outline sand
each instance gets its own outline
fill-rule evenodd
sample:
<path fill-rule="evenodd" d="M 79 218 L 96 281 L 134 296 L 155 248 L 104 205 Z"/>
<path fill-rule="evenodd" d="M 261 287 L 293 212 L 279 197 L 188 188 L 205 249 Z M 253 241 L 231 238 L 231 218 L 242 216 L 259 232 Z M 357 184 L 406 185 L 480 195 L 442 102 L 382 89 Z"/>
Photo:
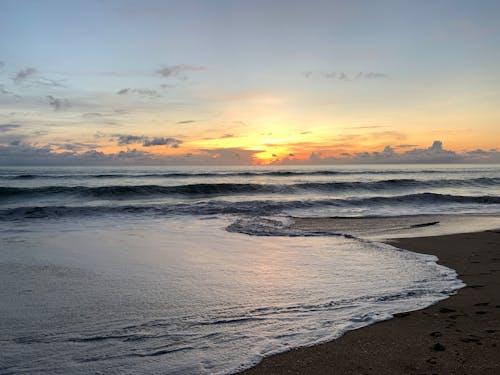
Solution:
<path fill-rule="evenodd" d="M 288 352 L 268 357 L 255 367 L 243 372 L 245 374 L 472 374 L 500 374 L 500 230 L 429 237 L 398 239 L 391 243 L 396 246 L 416 252 L 437 255 L 439 263 L 456 270 L 460 278 L 468 285 L 455 295 L 423 310 L 400 314 L 392 319 L 349 332 L 337 340 L 316 346 L 295 349 Z"/>

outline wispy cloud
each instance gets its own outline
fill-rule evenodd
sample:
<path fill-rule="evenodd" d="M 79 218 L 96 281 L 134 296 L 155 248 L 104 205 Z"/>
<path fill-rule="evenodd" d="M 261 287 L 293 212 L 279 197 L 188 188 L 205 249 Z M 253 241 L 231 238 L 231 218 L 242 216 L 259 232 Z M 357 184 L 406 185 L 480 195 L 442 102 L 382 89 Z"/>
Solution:
<path fill-rule="evenodd" d="M 411 148 L 413 147 L 414 148 L 419 146 L 415 144 L 402 144 L 394 146 L 394 148 Z"/>
<path fill-rule="evenodd" d="M 322 78 L 339 81 L 353 81 L 368 80 L 383 79 L 388 78 L 388 75 L 384 73 L 371 71 L 367 72 L 360 72 L 350 73 L 342 71 L 318 72 L 309 71 L 305 71 L 301 74 L 307 79 L 318 78 Z"/>
<path fill-rule="evenodd" d="M 147 97 L 152 98 L 160 97 L 161 96 L 156 90 L 148 89 L 128 88 L 124 88 L 117 91 L 118 96 L 119 95 L 123 95 L 136 94 L 138 95 Z"/>
<path fill-rule="evenodd" d="M 12 79 L 16 84 L 27 83 L 34 85 L 48 87 L 65 87 L 64 83 L 63 85 L 64 80 L 59 80 L 51 79 L 41 75 L 37 69 L 32 67 L 28 67 L 17 71 L 17 72 Z"/>
<path fill-rule="evenodd" d="M 182 120 L 184 121 L 179 121 L 175 123 L 177 124 L 187 124 L 194 123 L 197 121 L 195 120 Z"/>
<path fill-rule="evenodd" d="M 0 94 L 7 95 L 16 95 L 13 92 L 5 88 L 6 87 L 2 84 L 0 84 Z"/>
<path fill-rule="evenodd" d="M 53 145 L 55 146 L 60 150 L 65 150 L 75 152 L 85 150 L 94 149 L 100 146 L 96 144 L 83 143 L 79 142 L 74 142 L 72 143 L 57 144 Z"/>

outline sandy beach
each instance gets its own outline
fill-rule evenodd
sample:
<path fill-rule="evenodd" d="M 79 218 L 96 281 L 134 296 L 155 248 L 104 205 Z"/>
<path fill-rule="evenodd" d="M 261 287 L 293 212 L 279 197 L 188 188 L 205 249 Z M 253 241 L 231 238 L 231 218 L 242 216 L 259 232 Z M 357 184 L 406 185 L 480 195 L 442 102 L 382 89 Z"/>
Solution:
<path fill-rule="evenodd" d="M 416 252 L 437 255 L 439 263 L 456 270 L 459 276 L 467 285 L 455 295 L 423 310 L 399 314 L 392 319 L 347 333 L 338 340 L 315 346 L 295 349 L 288 352 L 268 357 L 255 367 L 242 372 L 247 375 L 254 374 L 500 374 L 500 368 L 500 245 L 500 230 L 491 230 L 480 232 L 427 237 L 399 239 L 389 242 L 395 246 Z"/>

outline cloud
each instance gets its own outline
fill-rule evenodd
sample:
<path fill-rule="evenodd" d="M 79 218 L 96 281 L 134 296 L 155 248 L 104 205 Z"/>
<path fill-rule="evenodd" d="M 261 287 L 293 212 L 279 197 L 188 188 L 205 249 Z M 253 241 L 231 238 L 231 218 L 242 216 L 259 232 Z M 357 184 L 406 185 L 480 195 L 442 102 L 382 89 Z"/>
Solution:
<path fill-rule="evenodd" d="M 25 143 L 22 138 L 0 139 L 0 165 L 250 165 L 256 161 L 255 155 L 261 151 L 246 150 L 239 148 L 226 148 L 194 150 L 183 155 L 161 155 L 134 148 L 108 154 L 95 150 L 97 145 L 74 142 L 52 145 L 41 145 Z M 285 159 L 275 159 L 274 164 L 335 164 L 370 163 L 387 163 L 391 164 L 410 163 L 500 163 L 500 152 L 494 149 L 488 151 L 479 149 L 460 153 L 444 149 L 441 141 L 435 141 L 429 148 L 417 148 L 401 153 L 397 153 L 392 146 L 386 146 L 382 151 L 353 153 L 342 152 L 339 157 L 324 157 L 321 152 L 312 152 L 307 160 L 296 159 L 295 153 L 289 153 Z"/>
<path fill-rule="evenodd" d="M 480 150 L 468 151 L 460 153 L 443 148 L 443 143 L 437 139 L 428 148 L 414 148 L 410 150 L 399 153 L 394 150 L 398 147 L 386 146 L 382 151 L 366 152 L 360 152 L 353 154 L 342 152 L 340 157 L 323 157 L 322 152 L 311 152 L 309 159 L 301 161 L 287 158 L 276 161 L 277 164 L 360 164 L 367 163 L 371 164 L 376 163 L 399 164 L 424 163 L 500 163 L 500 152 L 493 150 L 488 151 Z"/>
<path fill-rule="evenodd" d="M 101 118 L 107 116 L 109 115 L 107 115 L 102 113 L 96 112 L 89 112 L 81 114 L 82 118 L 90 119 Z"/>
<path fill-rule="evenodd" d="M 13 79 L 16 82 L 20 82 L 24 81 L 30 77 L 36 74 L 37 74 L 37 70 L 34 68 L 27 67 L 29 68 L 22 69 L 17 72 Z"/>
<path fill-rule="evenodd" d="M 204 154 L 210 157 L 208 160 L 201 155 L 196 156 L 201 163 L 202 159 L 205 162 L 201 164 L 226 165 L 249 165 L 253 163 L 255 158 L 255 154 L 259 153 L 259 151 L 248 150 L 237 148 L 220 148 L 216 149 L 209 149 L 201 150 Z"/>
<path fill-rule="evenodd" d="M 0 132 L 9 132 L 9 131 L 17 129 L 21 127 L 20 125 L 14 124 L 0 124 Z"/>
<path fill-rule="evenodd" d="M 166 155 L 154 154 L 147 151 L 134 148 L 108 154 L 92 149 L 82 152 L 84 144 L 77 143 L 73 144 L 53 145 L 40 146 L 19 141 L 8 144 L 0 144 L 0 165 L 101 165 L 248 165 L 252 164 L 256 151 L 247 150 L 236 148 L 204 150 L 199 150 L 181 155 Z"/>
<path fill-rule="evenodd" d="M 35 85 L 47 87 L 65 87 L 64 83 L 63 85 L 64 80 L 56 80 L 45 77 L 40 75 L 38 70 L 31 67 L 30 67 L 19 70 L 12 79 L 16 83 L 24 83 L 24 82 Z"/>
<path fill-rule="evenodd" d="M 369 129 L 380 128 L 384 128 L 384 126 L 376 125 L 368 125 L 366 126 L 350 126 L 347 128 L 352 129 Z"/>
<path fill-rule="evenodd" d="M 187 124 L 194 123 L 197 121 L 195 120 L 182 120 L 184 121 L 179 121 L 175 123 L 177 124 Z"/>
<path fill-rule="evenodd" d="M 141 96 L 145 96 L 151 98 L 159 97 L 161 96 L 156 90 L 148 89 L 127 88 L 124 88 L 117 91 L 118 96 L 119 95 L 123 95 L 136 94 Z"/>
<path fill-rule="evenodd" d="M 0 93 L 5 95 L 9 95 L 14 94 L 11 91 L 7 90 L 3 84 L 0 84 Z"/>
<path fill-rule="evenodd" d="M 5 64 L 3 61 L 0 61 L 0 72 L 1 74 L 4 70 Z"/>
<path fill-rule="evenodd" d="M 306 79 L 310 79 L 316 77 L 326 78 L 327 79 L 341 81 L 348 81 L 371 80 L 382 79 L 389 78 L 387 74 L 379 72 L 371 72 L 373 71 L 365 72 L 348 73 L 343 71 L 320 72 L 306 71 L 301 73 Z"/>
<path fill-rule="evenodd" d="M 154 138 L 148 139 L 144 139 L 143 144 L 144 147 L 157 146 L 163 145 L 172 147 L 173 148 L 178 148 L 182 141 L 174 138 L 164 137 L 156 137 Z"/>
<path fill-rule="evenodd" d="M 183 142 L 178 139 L 170 137 L 147 137 L 143 135 L 115 134 L 111 137 L 117 139 L 117 144 L 120 146 L 134 144 L 142 144 L 143 147 L 162 146 L 166 146 L 174 148 L 178 148 Z"/>
<path fill-rule="evenodd" d="M 129 135 L 123 134 L 115 134 L 117 135 L 113 135 L 113 137 L 116 137 L 118 142 L 116 143 L 121 146 L 125 145 L 141 143 L 144 139 L 144 136 Z"/>
<path fill-rule="evenodd" d="M 386 74 L 377 72 L 369 72 L 365 73 L 361 72 L 355 77 L 358 79 L 369 79 L 367 80 L 374 79 L 381 79 L 389 77 Z"/>
<path fill-rule="evenodd" d="M 92 144 L 75 142 L 75 143 L 56 144 L 53 146 L 56 146 L 59 150 L 76 151 L 81 151 L 86 150 L 91 151 L 88 149 L 94 149 L 100 146 L 96 144 Z"/>
<path fill-rule="evenodd" d="M 202 66 L 197 66 L 182 64 L 184 65 L 165 66 L 156 71 L 161 76 L 166 78 L 170 78 L 172 77 L 184 80 L 187 79 L 187 73 L 189 72 L 206 70 L 206 68 Z"/>
<path fill-rule="evenodd" d="M 405 148 L 418 147 L 418 145 L 414 144 L 399 144 L 401 145 L 392 146 L 395 148 Z"/>
<path fill-rule="evenodd" d="M 59 99 L 50 95 L 46 97 L 49 99 L 49 104 L 52 108 L 53 106 L 54 111 L 60 111 L 68 108 L 71 107 L 71 103 L 66 99 Z"/>

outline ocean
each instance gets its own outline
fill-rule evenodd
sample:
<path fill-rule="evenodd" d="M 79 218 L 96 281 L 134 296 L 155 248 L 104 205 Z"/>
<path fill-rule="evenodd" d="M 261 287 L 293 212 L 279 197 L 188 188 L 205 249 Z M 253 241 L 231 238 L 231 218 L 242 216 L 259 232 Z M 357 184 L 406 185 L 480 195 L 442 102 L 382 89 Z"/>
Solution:
<path fill-rule="evenodd" d="M 337 338 L 345 332 L 389 318 L 396 313 L 422 308 L 446 298 L 464 285 L 453 270 L 437 264 L 435 256 L 416 254 L 379 241 L 384 238 L 418 233 L 437 234 L 458 229 L 483 229 L 496 224 L 500 211 L 500 167 L 496 165 L 374 165 L 368 166 L 240 167 L 0 167 L 0 373 L 102 374 L 230 374 L 248 367 L 268 355 Z M 340 222 L 335 231 L 295 224 L 304 218 L 333 218 Z M 465 224 L 474 217 L 474 225 Z"/>

